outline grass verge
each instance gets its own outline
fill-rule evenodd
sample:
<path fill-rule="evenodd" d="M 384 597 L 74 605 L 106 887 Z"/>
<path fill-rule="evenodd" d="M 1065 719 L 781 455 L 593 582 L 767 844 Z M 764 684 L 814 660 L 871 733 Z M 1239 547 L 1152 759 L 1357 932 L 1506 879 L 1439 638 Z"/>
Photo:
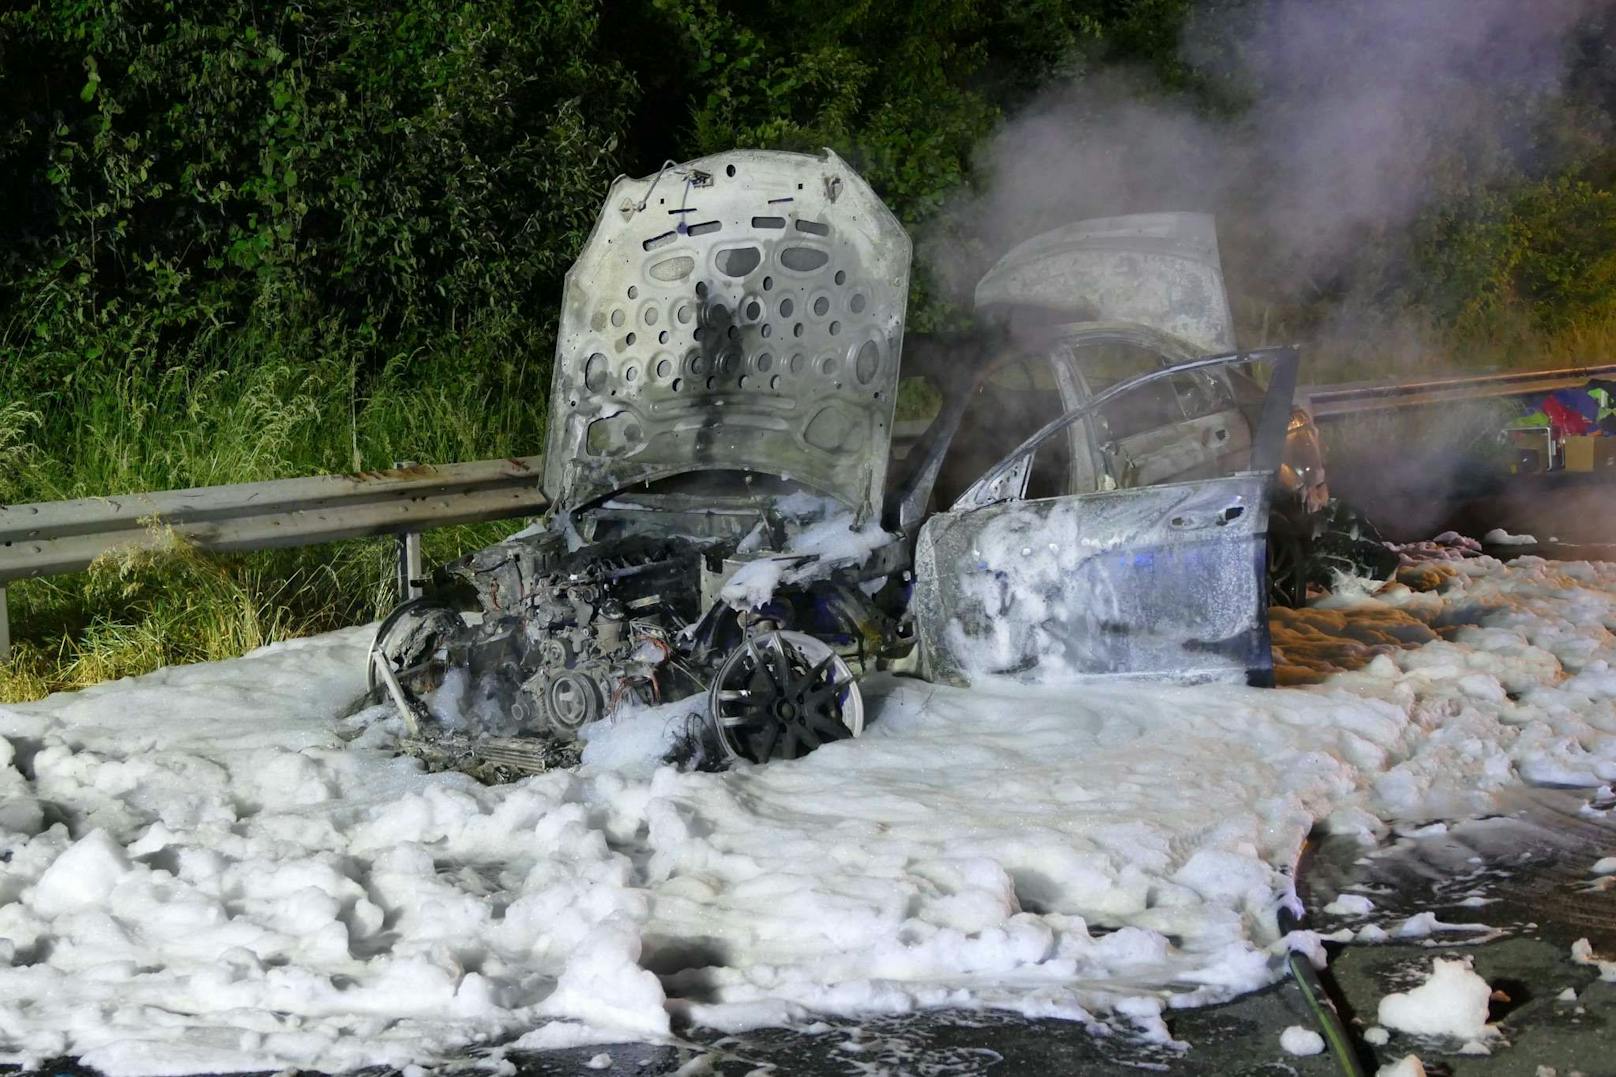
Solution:
<path fill-rule="evenodd" d="M 65 381 L 44 391 L 22 371 L 0 367 L 0 503 L 21 503 L 303 476 L 389 466 L 400 459 L 442 463 L 542 452 L 549 365 L 508 361 L 471 338 L 393 356 L 367 373 L 336 344 L 316 358 L 248 358 L 255 351 L 238 340 L 228 358 L 196 366 L 165 367 L 149 362 L 83 361 Z M 232 657 L 269 642 L 365 622 L 379 616 L 393 602 L 394 550 L 392 540 L 367 540 L 233 556 L 207 556 L 171 537 L 148 549 L 104 557 L 84 573 L 15 582 L 8 587 L 14 656 L 0 667 L 0 702 L 15 702 L 180 663 Z M 423 535 L 428 565 L 488 544 L 522 525 L 509 521 L 438 529 Z"/>

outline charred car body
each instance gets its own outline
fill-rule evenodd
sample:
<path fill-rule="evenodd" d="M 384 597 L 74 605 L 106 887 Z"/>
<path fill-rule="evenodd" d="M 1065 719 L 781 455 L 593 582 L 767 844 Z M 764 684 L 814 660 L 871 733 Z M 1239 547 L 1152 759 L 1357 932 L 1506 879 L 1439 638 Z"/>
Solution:
<path fill-rule="evenodd" d="M 670 699 L 705 690 L 713 716 L 712 733 L 727 756 L 755 760 L 794 755 L 862 728 L 854 674 L 906 649 L 898 624 L 907 599 L 902 543 L 879 528 L 908 282 L 910 243 L 900 225 L 864 182 L 835 156 L 734 151 L 614 185 L 593 232 L 566 280 L 552 390 L 544 486 L 553 508 L 543 525 L 442 569 L 436 592 L 382 626 L 372 669 L 416 720 L 566 741 L 627 698 Z"/>
<path fill-rule="evenodd" d="M 1189 214 L 1090 222 L 1016 250 L 982 281 L 977 302 L 992 336 L 903 350 L 910 244 L 901 226 L 860 177 L 836 157 L 736 150 L 617 183 L 565 285 L 543 485 L 553 508 L 537 526 L 438 570 L 431 594 L 403 605 L 381 625 L 370 662 L 374 690 L 391 696 L 421 737 L 525 770 L 557 760 L 583 728 L 632 699 L 648 702 L 704 694 L 709 758 L 759 761 L 797 755 L 863 729 L 857 677 L 882 665 L 956 683 L 991 674 L 1046 681 L 1119 674 L 1264 681 L 1269 674 L 1266 566 L 1271 508 L 1320 500 L 1322 476 L 1302 462 L 1277 486 L 1288 436 L 1295 450 L 1294 352 L 1234 353 L 1210 221 Z M 937 385 L 942 400 L 923 435 L 891 461 L 900 359 Z M 1039 399 L 1040 413 L 995 411 L 993 395 L 1009 379 Z M 986 461 L 973 423 L 1011 434 L 1006 452 Z M 1126 425 L 1168 399 L 1179 409 L 1170 423 Z M 1118 371 L 1117 349 L 1149 353 L 1147 369 Z"/>

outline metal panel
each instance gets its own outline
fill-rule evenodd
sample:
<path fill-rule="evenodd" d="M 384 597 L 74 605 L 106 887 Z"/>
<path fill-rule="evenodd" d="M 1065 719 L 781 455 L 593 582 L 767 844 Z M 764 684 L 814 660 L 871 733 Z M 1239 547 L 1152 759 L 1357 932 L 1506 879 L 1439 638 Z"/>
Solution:
<path fill-rule="evenodd" d="M 1129 487 L 1153 485 L 1228 472 L 1245 467 L 1251 455 L 1252 432 L 1242 413 L 1230 409 L 1191 419 L 1186 419 L 1115 440 L 1115 456 L 1127 473 L 1129 479 L 1121 484 Z M 1220 466 L 1225 459 L 1238 461 L 1234 467 Z"/>
<path fill-rule="evenodd" d="M 36 504 L 0 506 L 0 581 L 83 570 L 99 555 L 120 547 L 150 547 L 163 541 L 160 528 L 168 528 L 204 549 L 223 552 L 294 546 L 358 537 L 404 533 L 434 526 L 536 515 L 548 506 L 536 482 L 544 464 L 541 456 L 437 466 L 422 466 L 393 470 Z"/>
<path fill-rule="evenodd" d="M 1028 502 L 1008 501 L 969 511 L 935 515 L 920 532 L 916 558 L 915 614 L 924 671 L 934 679 L 960 684 L 994 674 L 1043 683 L 1066 683 L 1097 675 L 1153 675 L 1185 680 L 1266 681 L 1271 665 L 1267 634 L 1264 562 L 1270 474 L 1245 473 L 1234 477 Z"/>
<path fill-rule="evenodd" d="M 975 299 L 978 310 L 1000 306 L 1030 306 L 1069 313 L 1071 322 L 1137 323 L 1183 339 L 1205 354 L 1232 350 L 1235 346 L 1230 310 L 1225 292 L 1213 217 L 1195 213 L 1154 213 L 1082 221 L 1042 234 L 1013 248 L 978 283 Z"/>
<path fill-rule="evenodd" d="M 1228 355 L 1204 357 L 1153 370 L 1111 386 L 1031 433 L 1012 451 L 987 470 L 954 502 L 953 510 L 976 508 L 1019 495 L 1014 469 L 1024 465 L 1021 460 L 1049 442 L 1051 438 L 1105 407 L 1112 400 L 1154 383 L 1196 372 L 1243 364 L 1263 363 L 1273 366 L 1276 372 L 1266 391 L 1259 425 L 1253 436 L 1250 470 L 1269 470 L 1276 467 L 1282 453 L 1286 428 L 1283 419 L 1288 418 L 1299 359 L 1295 348 L 1272 348 Z"/>
<path fill-rule="evenodd" d="M 635 484 L 695 470 L 754 470 L 791 478 L 867 512 L 878 511 L 887 461 L 908 282 L 910 243 L 900 224 L 861 178 L 828 149 L 823 156 L 763 151 L 733 151 L 674 166 L 650 177 L 617 180 L 584 250 L 567 275 L 554 373 L 545 489 L 560 508 L 574 509 Z"/>

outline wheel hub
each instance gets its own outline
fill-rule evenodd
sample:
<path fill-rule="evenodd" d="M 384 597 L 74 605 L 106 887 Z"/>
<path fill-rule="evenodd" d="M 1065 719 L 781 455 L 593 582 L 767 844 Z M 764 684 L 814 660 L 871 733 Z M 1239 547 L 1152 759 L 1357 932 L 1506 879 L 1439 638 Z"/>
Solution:
<path fill-rule="evenodd" d="M 416 598 L 399 605 L 383 620 L 373 641 L 367 669 L 368 688 L 374 691 L 380 687 L 375 663 L 379 657 L 387 662 L 397 676 L 405 678 L 433 662 L 433 655 L 446 641 L 465 629 L 465 623 L 458 612 L 427 598 Z M 441 674 L 441 664 L 429 680 L 435 681 Z M 412 691 L 421 690 L 417 682 L 408 686 Z"/>
<path fill-rule="evenodd" d="M 797 758 L 829 741 L 860 735 L 863 727 L 862 704 L 850 666 L 827 644 L 809 635 L 788 631 L 770 631 L 749 638 L 727 658 L 715 677 L 709 695 L 709 720 L 727 755 L 759 764 L 773 758 Z"/>

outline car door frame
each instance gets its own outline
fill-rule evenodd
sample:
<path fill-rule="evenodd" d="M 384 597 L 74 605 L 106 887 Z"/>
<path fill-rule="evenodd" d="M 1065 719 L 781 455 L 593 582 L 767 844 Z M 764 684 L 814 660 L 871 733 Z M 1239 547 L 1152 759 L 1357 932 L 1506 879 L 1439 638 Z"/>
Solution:
<path fill-rule="evenodd" d="M 985 673 L 1007 673 L 1025 680 L 1058 681 L 1095 675 L 1134 675 L 1272 683 L 1267 631 L 1266 534 L 1269 493 L 1280 462 L 1297 379 L 1298 358 L 1294 349 L 1282 348 L 1205 357 L 1167 366 L 1114 385 L 1041 427 L 981 476 L 946 512 L 936 514 L 921 528 L 916 551 L 915 615 L 923 672 L 936 679 L 964 684 Z M 1113 530 L 1102 544 L 1113 592 L 1130 594 L 1117 608 L 1164 622 L 1145 626 L 1111 624 L 1106 632 L 1151 631 L 1172 642 L 1174 595 L 1155 592 L 1174 587 L 1226 593 L 1229 601 L 1215 613 L 1224 635 L 1204 638 L 1207 618 L 1180 625 L 1181 647 L 1157 646 L 1144 650 L 1089 651 L 1055 670 L 1036 655 L 1012 654 L 997 669 L 974 662 L 967 652 L 973 642 L 971 626 L 961 626 L 968 592 L 982 584 L 1013 589 L 1021 565 L 991 562 L 995 552 L 955 542 L 958 549 L 939 550 L 939 538 L 952 531 L 984 530 L 1007 513 L 1006 502 L 1033 507 L 1019 523 L 1030 530 L 1063 514 L 1080 530 L 1084 517 L 1111 518 Z M 1256 362 L 1273 368 L 1257 423 L 1248 468 L 1230 477 L 1064 496 L 1033 502 L 1023 500 L 1028 457 L 1113 399 L 1169 376 Z M 1213 557 L 1167 559 L 1175 568 L 1152 577 L 1155 558 L 1144 551 L 1212 542 Z M 1054 536 L 1049 549 L 1061 550 L 1064 537 L 1083 547 L 1081 535 Z M 1222 579 L 1197 580 L 1193 574 L 1210 566 Z M 1128 551 L 1140 551 L 1135 570 L 1126 565 Z M 1066 617 L 1088 616 L 1068 604 Z M 1045 583 L 1058 588 L 1067 584 L 1046 577 Z M 1045 623 L 1058 636 L 1062 625 Z M 976 620 L 998 616 L 989 609 Z M 978 624 L 986 632 L 1004 627 Z"/>

